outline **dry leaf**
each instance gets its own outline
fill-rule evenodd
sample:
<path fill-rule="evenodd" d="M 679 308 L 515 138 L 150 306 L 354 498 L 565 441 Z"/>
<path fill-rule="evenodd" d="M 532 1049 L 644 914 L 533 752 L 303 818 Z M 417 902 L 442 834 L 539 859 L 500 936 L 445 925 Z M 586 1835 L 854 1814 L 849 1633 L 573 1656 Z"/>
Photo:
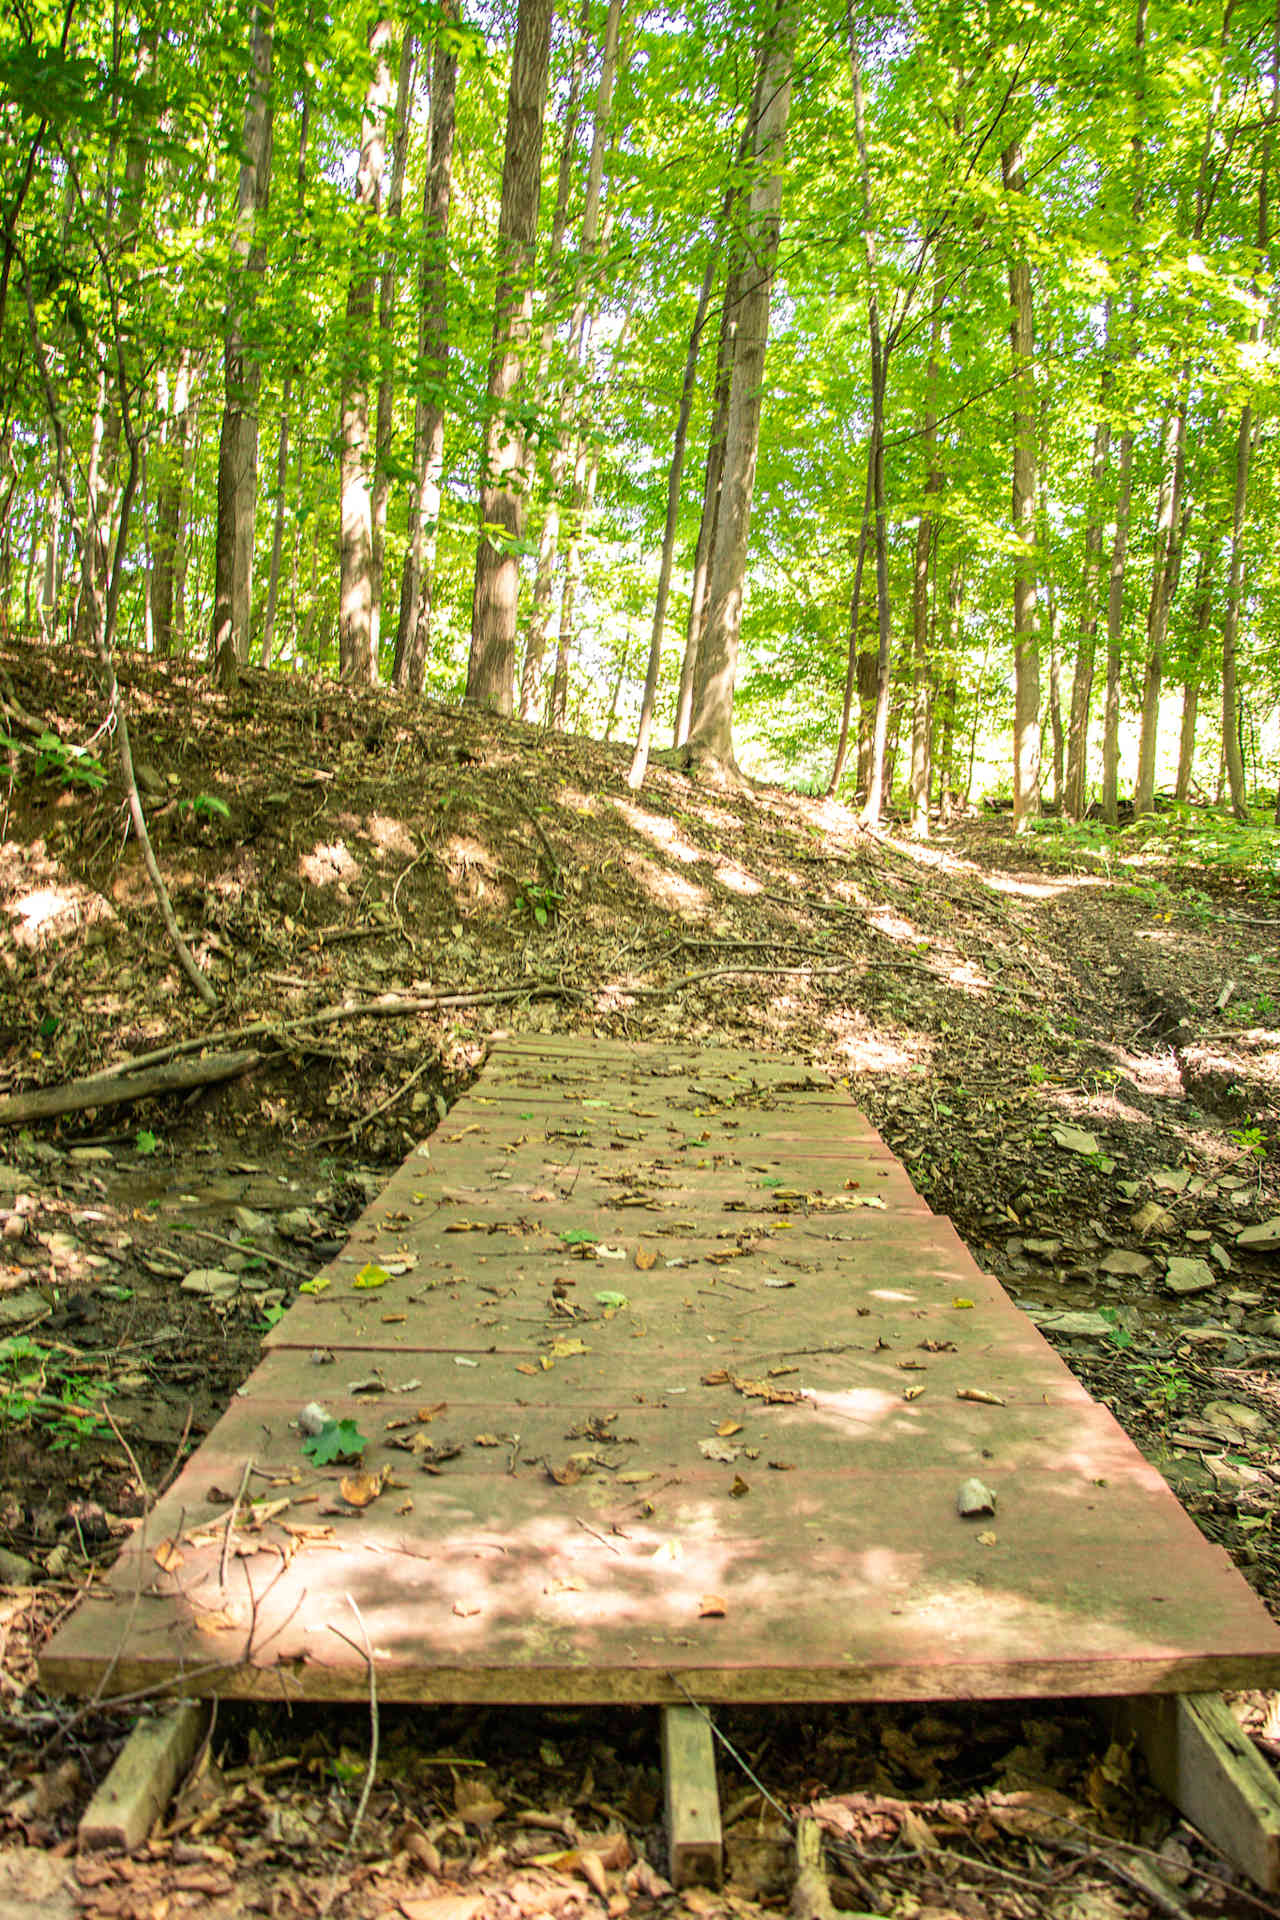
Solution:
<path fill-rule="evenodd" d="M 998 1394 L 977 1388 L 961 1388 L 956 1390 L 956 1398 L 960 1400 L 1004 1407 L 1007 1403 L 1005 1398 Z"/>
<path fill-rule="evenodd" d="M 907 1387 L 904 1391 L 902 1396 L 905 1401 L 912 1401 L 922 1396 L 927 1390 L 924 1384 L 918 1384 Z"/>
<path fill-rule="evenodd" d="M 499 1436 L 486 1432 L 475 1436 L 473 1442 L 475 1446 L 485 1448 L 498 1448 L 504 1444 Z"/>
<path fill-rule="evenodd" d="M 718 1618 L 725 1617 L 727 1613 L 727 1604 L 721 1596 L 713 1594 L 708 1594 L 701 1597 L 698 1603 L 698 1615 L 702 1618 Z"/>
<path fill-rule="evenodd" d="M 995 1532 L 988 1530 L 984 1530 L 977 1535 L 979 1543 L 985 1546 L 992 1546 L 998 1543 L 998 1537 Z"/>
<path fill-rule="evenodd" d="M 730 1489 L 730 1497 L 737 1499 L 743 1497 L 750 1492 L 749 1484 L 740 1475 L 736 1475 Z"/>
<path fill-rule="evenodd" d="M 473 1618 L 480 1614 L 481 1610 L 479 1605 L 458 1601 L 452 1604 L 452 1613 L 459 1618 Z"/>
<path fill-rule="evenodd" d="M 571 1458 L 563 1467 L 553 1467 L 549 1461 L 545 1463 L 548 1477 L 554 1484 L 566 1487 L 575 1485 L 583 1477 L 583 1467 Z"/>
<path fill-rule="evenodd" d="M 741 1451 L 740 1447 L 733 1446 L 717 1438 L 703 1439 L 699 1444 L 699 1449 L 703 1457 L 711 1461 L 724 1464 L 731 1464 L 737 1460 Z"/>
<path fill-rule="evenodd" d="M 658 1256 L 654 1249 L 641 1245 L 636 1248 L 633 1258 L 633 1263 L 636 1269 L 642 1271 L 650 1271 L 656 1264 Z"/>
<path fill-rule="evenodd" d="M 730 1418 L 721 1422 L 716 1429 L 717 1437 L 728 1438 L 742 1431 L 742 1424 Z"/>
<path fill-rule="evenodd" d="M 795 1463 L 781 1460 L 770 1460 L 766 1463 L 770 1469 L 782 1472 L 787 1472 L 795 1470 Z"/>
<path fill-rule="evenodd" d="M 153 1548 L 153 1560 L 163 1571 L 170 1572 L 174 1571 L 184 1563 L 184 1556 L 174 1540 L 164 1538 Z"/>
<path fill-rule="evenodd" d="M 368 1508 L 379 1496 L 387 1483 L 389 1468 L 384 1468 L 376 1472 L 364 1472 L 343 1476 L 339 1483 L 339 1491 L 344 1501 L 350 1506 L 357 1509 Z"/>
<path fill-rule="evenodd" d="M 632 1469 L 618 1474 L 617 1478 L 620 1483 L 626 1485 L 639 1485 L 651 1480 L 656 1476 L 652 1470 Z"/>
<path fill-rule="evenodd" d="M 455 1893 L 449 1892 L 418 1899 L 410 1898 L 399 1900 L 398 1907 L 405 1920 L 475 1920 L 487 1903 L 487 1895 Z"/>
<path fill-rule="evenodd" d="M 420 1406 L 416 1411 L 416 1416 L 417 1421 L 424 1424 L 430 1422 L 447 1410 L 447 1402 L 440 1402 L 429 1406 Z"/>
<path fill-rule="evenodd" d="M 569 1337 L 558 1337 L 552 1342 L 551 1355 L 555 1360 L 587 1354 L 590 1350 L 580 1339 Z"/>

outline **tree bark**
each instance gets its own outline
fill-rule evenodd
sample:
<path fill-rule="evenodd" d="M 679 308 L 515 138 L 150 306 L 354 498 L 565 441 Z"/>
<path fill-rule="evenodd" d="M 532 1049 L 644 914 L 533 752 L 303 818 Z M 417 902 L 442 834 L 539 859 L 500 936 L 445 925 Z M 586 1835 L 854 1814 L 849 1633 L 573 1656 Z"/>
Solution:
<path fill-rule="evenodd" d="M 1082 575 L 1077 645 L 1068 722 L 1066 768 L 1063 804 L 1066 815 L 1075 821 L 1083 817 L 1087 782 L 1089 720 L 1093 689 L 1104 523 L 1104 485 L 1109 464 L 1111 427 L 1107 406 L 1115 371 L 1110 364 L 1103 370 L 1099 417 L 1095 425 Z"/>
<path fill-rule="evenodd" d="M 551 0 L 519 0 L 508 105 L 498 240 L 499 270 L 487 388 L 488 421 L 485 441 L 466 700 L 506 715 L 513 711 L 519 556 L 525 521 L 524 476 L 526 453 L 524 432 L 512 417 L 513 403 L 521 383 L 529 338 L 552 15 Z"/>
<path fill-rule="evenodd" d="M 1214 562 L 1219 542 L 1217 529 L 1207 529 L 1201 544 L 1192 601 L 1191 619 L 1183 684 L 1183 705 L 1180 730 L 1178 765 L 1174 800 L 1183 805 L 1189 800 L 1192 785 L 1201 675 L 1212 615 Z"/>
<path fill-rule="evenodd" d="M 373 66 L 365 100 L 355 194 L 356 217 L 352 269 L 347 293 L 341 416 L 340 485 L 339 663 L 340 677 L 355 684 L 372 685 L 377 677 L 376 639 L 373 614 L 373 518 L 368 369 L 378 275 L 371 261 L 372 228 L 380 211 L 386 159 L 386 120 L 391 98 L 390 53 L 393 31 L 390 19 L 377 18 L 370 29 L 369 48 Z"/>
<path fill-rule="evenodd" d="M 911 800 L 911 833 L 917 837 L 927 837 L 929 829 L 930 768 L 929 763 L 930 727 L 929 633 L 930 575 L 938 527 L 932 503 L 942 488 L 942 475 L 937 463 L 937 392 L 943 304 L 945 288 L 940 260 L 935 269 L 924 421 L 924 445 L 927 468 L 925 503 L 919 516 L 913 570 L 912 733 L 910 788 Z"/>
<path fill-rule="evenodd" d="M 610 134 L 623 0 L 609 0 L 594 121 L 592 146 L 581 228 L 580 260 L 570 332 L 570 361 L 567 389 L 570 410 L 577 415 L 568 532 L 550 716 L 552 728 L 564 729 L 569 665 L 576 636 L 574 622 L 581 576 L 583 536 L 594 492 L 597 459 L 590 451 L 582 374 L 598 290 L 595 281 L 594 263 L 600 236 L 600 214 L 606 150 Z"/>
<path fill-rule="evenodd" d="M 1014 713 L 1014 832 L 1024 832 L 1040 809 L 1040 680 L 1036 532 L 1034 320 L 1030 262 L 1020 241 L 1009 265 L 1011 371 L 1014 391 L 1012 505 L 1012 526 L 1017 549 L 1014 565 L 1013 619 L 1015 688 Z M 1014 140 L 1002 153 L 1002 183 L 1007 196 L 1022 196 L 1027 192 L 1020 143 Z"/>
<path fill-rule="evenodd" d="M 409 506 L 409 539 L 402 579 L 393 675 L 396 686 L 420 694 L 424 680 L 433 606 L 435 561 L 442 490 L 445 425 L 445 395 L 449 356 L 448 232 L 451 198 L 458 54 L 450 30 L 457 17 L 457 0 L 445 0 L 432 67 L 430 157 L 423 202 L 423 248 L 418 281 L 419 312 L 414 437 L 414 477 Z"/>
<path fill-rule="evenodd" d="M 272 131 L 272 77 L 274 0 L 260 0 L 253 14 L 252 77 L 243 128 L 236 225 L 231 244 L 231 283 L 224 323 L 225 399 L 219 446 L 212 651 L 214 678 L 226 689 L 234 685 L 249 648 L 258 451 L 258 402 L 262 366 L 247 334 L 267 263 L 263 223 L 269 202 Z"/>
<path fill-rule="evenodd" d="M 298 377 L 298 369 L 296 363 L 288 365 L 284 377 L 278 429 L 273 527 L 267 598 L 260 647 L 260 665 L 266 668 L 273 656 L 285 525 L 289 454 L 290 415 L 294 385 Z M 296 265 L 298 254 L 298 236 L 305 222 L 307 181 L 307 165 L 311 96 L 309 87 L 303 95 L 299 116 L 298 154 L 295 178 L 297 225 L 291 250 L 290 266 Z"/>
<path fill-rule="evenodd" d="M 761 56 L 762 85 L 753 141 L 752 182 L 746 210 L 745 249 L 751 268 L 739 305 L 719 512 L 709 590 L 707 623 L 699 651 L 689 747 L 702 757 L 733 767 L 732 715 L 769 322 L 769 304 L 780 229 L 783 159 L 798 16 L 794 0 L 779 0 L 767 30 Z"/>
<path fill-rule="evenodd" d="M 1185 465 L 1187 398 L 1185 390 L 1180 403 L 1167 420 L 1163 440 L 1162 478 L 1158 498 L 1151 585 L 1147 618 L 1147 648 L 1137 777 L 1134 796 L 1135 815 L 1142 815 L 1152 812 L 1164 659 L 1170 612 L 1175 594 L 1181 558 L 1179 533 Z"/>
<path fill-rule="evenodd" d="M 687 434 L 696 382 L 698 353 L 713 289 L 720 236 L 717 232 L 709 250 L 688 345 L 669 473 L 665 526 L 646 675 L 634 751 L 627 778 L 633 792 L 641 787 L 647 766 L 661 660 L 661 649 L 673 562 Z"/>
<path fill-rule="evenodd" d="M 163 408 L 165 438 L 157 476 L 151 593 L 154 648 L 159 657 L 172 657 L 180 640 L 180 623 L 176 618 L 183 546 L 183 525 L 186 496 L 186 463 L 192 424 L 193 402 L 190 352 L 183 349 Z"/>
<path fill-rule="evenodd" d="M 562 259 L 577 146 L 578 127 L 589 46 L 589 0 L 584 0 L 570 71 L 570 80 L 563 121 L 555 201 L 547 255 L 545 300 L 537 372 L 538 399 L 550 401 L 552 384 L 550 379 L 556 332 L 563 300 Z M 568 439 L 558 439 L 550 455 L 545 506 L 539 535 L 533 594 L 520 677 L 520 716 L 526 723 L 535 724 L 544 709 L 542 677 L 550 627 L 559 533 L 561 499 L 569 456 Z"/>
<path fill-rule="evenodd" d="M 846 765 L 855 687 L 862 693 L 859 667 L 863 657 L 860 647 L 860 620 L 862 591 L 872 505 L 873 481 L 873 453 L 869 447 L 864 499 L 857 543 L 853 584 L 850 600 L 846 671 L 843 692 L 839 735 L 827 792 L 829 799 L 837 795 Z M 860 752 L 858 773 L 860 786 L 864 771 Z M 860 700 L 860 716 L 866 704 Z"/>
<path fill-rule="evenodd" d="M 1134 432 L 1126 430 L 1121 440 L 1118 464 L 1114 527 L 1108 573 L 1107 635 L 1107 679 L 1104 711 L 1102 813 L 1105 823 L 1114 826 L 1118 823 L 1119 730 L 1124 620 L 1124 596 L 1132 486 Z"/>
<path fill-rule="evenodd" d="M 394 323 L 397 287 L 397 250 L 413 110 L 413 87 L 417 63 L 416 37 L 406 27 L 401 49 L 394 110 L 391 176 L 387 200 L 388 233 L 379 288 L 378 313 L 378 373 L 372 489 L 371 650 L 376 664 L 380 655 L 387 508 L 389 495 L 394 393 Z"/>

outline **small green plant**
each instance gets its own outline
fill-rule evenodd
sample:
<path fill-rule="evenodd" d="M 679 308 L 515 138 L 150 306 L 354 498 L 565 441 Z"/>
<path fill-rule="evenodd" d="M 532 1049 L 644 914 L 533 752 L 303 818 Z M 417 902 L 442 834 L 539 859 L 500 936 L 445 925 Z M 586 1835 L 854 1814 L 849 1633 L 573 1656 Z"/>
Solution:
<path fill-rule="evenodd" d="M 276 1326 L 283 1317 L 286 1310 L 282 1304 L 272 1304 L 262 1309 L 263 1321 L 263 1332 L 269 1331 Z"/>
<path fill-rule="evenodd" d="M 1191 1381 L 1170 1361 L 1160 1361 L 1140 1370 L 1135 1376 L 1135 1383 L 1145 1401 L 1160 1413 L 1162 1423 L 1166 1424 L 1190 1391 Z"/>
<path fill-rule="evenodd" d="M 19 765 L 27 764 L 35 778 L 50 778 L 65 786 L 80 786 L 96 793 L 106 785 L 107 773 L 101 762 L 87 749 L 63 741 L 58 734 L 46 729 L 31 741 L 20 740 L 0 730 L 0 745 L 14 753 Z"/>
<path fill-rule="evenodd" d="M 1045 1083 L 1049 1077 L 1048 1070 L 1045 1066 L 1037 1062 L 1032 1062 L 1027 1065 L 1027 1077 L 1030 1084 L 1037 1086 Z"/>
<path fill-rule="evenodd" d="M 230 819 L 230 809 L 226 802 L 216 796 L 204 793 L 200 793 L 194 796 L 184 797 L 179 803 L 179 814 L 187 813 L 198 819 L 217 817 L 224 819 Z"/>
<path fill-rule="evenodd" d="M 66 1451 L 86 1441 L 110 1438 L 110 1428 L 102 1413 L 87 1403 L 111 1391 L 109 1385 L 77 1375 L 68 1365 L 68 1356 L 29 1335 L 19 1334 L 0 1339 L 0 1427 L 38 1427 L 51 1451 Z"/>
<path fill-rule="evenodd" d="M 535 882 L 523 882 L 515 895 L 514 908 L 517 913 L 524 914 L 534 921 L 539 928 L 545 929 L 558 912 L 564 901 L 563 891 L 553 882 Z"/>
<path fill-rule="evenodd" d="M 1133 1336 L 1122 1324 L 1117 1309 L 1110 1307 L 1101 1307 L 1099 1311 L 1100 1317 L 1109 1324 L 1111 1331 L 1108 1337 L 1112 1345 L 1117 1349 L 1123 1351 L 1133 1345 Z"/>
<path fill-rule="evenodd" d="M 1228 1137 L 1237 1147 L 1257 1161 L 1260 1165 L 1267 1155 L 1268 1149 L 1267 1137 L 1259 1124 L 1253 1124 L 1228 1130 Z"/>
<path fill-rule="evenodd" d="M 158 1137 L 152 1132 L 146 1129 L 141 1129 L 135 1137 L 135 1151 L 141 1156 L 148 1157 L 152 1156 L 157 1152 L 160 1143 Z"/>

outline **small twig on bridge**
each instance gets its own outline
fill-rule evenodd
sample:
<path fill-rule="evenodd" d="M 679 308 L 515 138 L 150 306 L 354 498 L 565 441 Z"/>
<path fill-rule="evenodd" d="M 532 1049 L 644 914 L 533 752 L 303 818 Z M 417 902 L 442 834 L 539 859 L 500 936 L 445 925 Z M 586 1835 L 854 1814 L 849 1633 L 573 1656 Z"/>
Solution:
<path fill-rule="evenodd" d="M 219 1586 L 225 1589 L 228 1562 L 232 1536 L 246 1489 L 254 1467 L 254 1460 L 250 1456 L 246 1461 L 238 1488 L 225 1522 L 219 1565 Z"/>

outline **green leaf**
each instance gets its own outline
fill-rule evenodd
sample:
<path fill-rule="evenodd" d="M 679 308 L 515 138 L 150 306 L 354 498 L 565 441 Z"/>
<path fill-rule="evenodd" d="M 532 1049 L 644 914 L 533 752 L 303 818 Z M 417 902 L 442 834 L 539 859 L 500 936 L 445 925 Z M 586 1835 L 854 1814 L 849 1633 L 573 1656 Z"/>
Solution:
<path fill-rule="evenodd" d="M 629 1303 L 628 1296 L 621 1292 L 610 1290 L 604 1290 L 596 1293 L 595 1298 L 596 1302 L 604 1307 L 619 1310 L 625 1309 Z"/>
<path fill-rule="evenodd" d="M 302 1450 L 318 1465 L 359 1459 L 369 1441 L 359 1430 L 355 1422 L 349 1419 L 338 1421 L 328 1420 L 320 1432 L 304 1441 Z"/>
<path fill-rule="evenodd" d="M 597 1243 L 599 1237 L 588 1230 L 575 1228 L 563 1231 L 559 1236 L 566 1245 L 593 1245 Z"/>
<path fill-rule="evenodd" d="M 159 1139 L 153 1132 L 143 1129 L 138 1132 L 135 1141 L 135 1149 L 138 1154 L 145 1156 L 154 1155 L 159 1146 Z"/>
<path fill-rule="evenodd" d="M 390 1273 L 376 1262 L 369 1262 L 364 1265 L 354 1278 L 353 1285 L 359 1289 L 373 1289 L 382 1287 L 390 1281 L 391 1277 Z"/>

